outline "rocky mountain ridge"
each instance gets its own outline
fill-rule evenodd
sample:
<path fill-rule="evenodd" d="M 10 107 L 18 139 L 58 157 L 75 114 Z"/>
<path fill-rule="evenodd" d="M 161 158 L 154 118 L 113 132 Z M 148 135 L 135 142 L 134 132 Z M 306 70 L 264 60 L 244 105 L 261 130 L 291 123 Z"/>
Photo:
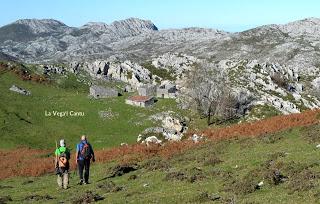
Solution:
<path fill-rule="evenodd" d="M 63 23 L 57 20 L 51 19 L 40 19 L 42 20 L 34 19 L 20 19 L 11 24 L 10 24 L 7 26 L 14 25 L 20 25 L 28 27 L 34 34 L 46 33 L 63 32 L 67 31 L 69 27 Z"/>
<path fill-rule="evenodd" d="M 298 68 L 308 72 L 320 64 L 318 59 L 320 47 L 320 38 L 318 34 L 320 27 L 320 20 L 316 18 L 310 18 L 281 25 L 267 25 L 236 33 L 230 33 L 213 29 L 194 28 L 159 30 L 152 22 L 134 18 L 121 21 L 117 21 L 109 25 L 102 23 L 89 23 L 79 28 L 73 28 L 54 20 L 21 20 L 0 28 L 0 51 L 6 54 L 31 63 L 38 62 L 58 62 L 83 61 L 116 57 L 122 60 L 144 61 L 170 52 L 182 53 L 201 58 L 217 61 L 227 59 L 243 60 L 243 59 L 275 62 Z"/>

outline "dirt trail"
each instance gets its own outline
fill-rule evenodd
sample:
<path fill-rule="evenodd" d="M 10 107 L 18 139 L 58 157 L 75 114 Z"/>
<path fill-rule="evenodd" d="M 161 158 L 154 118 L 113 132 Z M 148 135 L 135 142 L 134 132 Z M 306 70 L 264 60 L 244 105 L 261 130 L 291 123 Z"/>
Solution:
<path fill-rule="evenodd" d="M 249 123 L 237 124 L 221 128 L 209 128 L 201 132 L 197 132 L 213 140 L 225 139 L 235 137 L 254 137 L 269 133 L 273 133 L 295 127 L 314 125 L 319 122 L 319 118 L 320 110 L 310 110 L 302 113 L 282 116 L 278 116 L 255 122 Z M 48 157 L 54 150 L 39 150 L 24 148 L 20 148 L 15 150 L 0 150 L 0 166 L 2 167 L 2 171 L 0 175 L 0 179 L 18 176 L 39 176 L 48 173 L 53 173 L 54 167 L 53 157 Z M 136 144 L 125 146 L 112 148 L 105 150 L 100 150 L 96 151 L 96 156 L 97 162 L 105 162 L 117 159 L 124 162 L 131 161 L 135 159 L 139 160 L 156 155 L 165 157 L 169 157 L 197 145 L 188 140 L 185 141 L 172 143 L 168 143 L 164 146 L 157 146 L 147 147 L 143 145 Z M 71 166 L 74 170 L 75 165 L 72 162 Z M 73 157 L 70 162 L 74 161 Z"/>

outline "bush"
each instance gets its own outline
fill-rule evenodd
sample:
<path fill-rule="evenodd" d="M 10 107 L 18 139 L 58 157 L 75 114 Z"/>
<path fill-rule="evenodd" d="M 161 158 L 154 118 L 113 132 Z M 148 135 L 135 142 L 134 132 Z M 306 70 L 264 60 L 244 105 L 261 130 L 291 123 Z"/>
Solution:
<path fill-rule="evenodd" d="M 289 84 L 287 79 L 285 79 L 285 78 L 282 74 L 278 73 L 275 73 L 275 75 L 274 73 L 272 77 L 271 75 L 271 80 L 280 87 L 286 89 L 287 89 Z"/>
<path fill-rule="evenodd" d="M 79 89 L 83 91 L 88 91 L 89 87 L 83 83 L 78 81 L 76 75 L 72 74 L 68 74 L 66 78 L 63 78 L 59 84 L 59 87 L 65 89 L 76 89 L 80 90 Z"/>
<path fill-rule="evenodd" d="M 173 73 L 172 71 L 168 71 L 165 69 L 156 68 L 151 62 L 146 62 L 142 64 L 142 66 L 150 71 L 152 75 L 158 75 L 156 76 L 160 77 L 165 80 L 175 81 L 175 76 L 174 78 Z"/>

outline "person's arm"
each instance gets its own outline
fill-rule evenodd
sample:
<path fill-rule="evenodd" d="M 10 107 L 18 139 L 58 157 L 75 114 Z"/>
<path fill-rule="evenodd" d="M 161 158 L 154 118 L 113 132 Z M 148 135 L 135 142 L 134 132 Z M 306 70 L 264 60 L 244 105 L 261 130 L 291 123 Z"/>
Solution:
<path fill-rule="evenodd" d="M 55 155 L 55 167 L 58 167 L 58 155 Z"/>
<path fill-rule="evenodd" d="M 95 162 L 95 158 L 94 151 L 91 144 L 90 145 L 91 153 L 92 157 L 92 161 Z"/>
<path fill-rule="evenodd" d="M 67 148 L 67 160 L 69 161 L 71 157 L 71 152 L 69 148 Z"/>
<path fill-rule="evenodd" d="M 55 152 L 55 167 L 59 166 L 58 165 L 58 149 L 56 149 Z"/>
<path fill-rule="evenodd" d="M 75 162 L 77 165 L 78 153 L 79 151 L 78 146 L 80 145 L 77 145 L 76 148 L 76 153 Z"/>

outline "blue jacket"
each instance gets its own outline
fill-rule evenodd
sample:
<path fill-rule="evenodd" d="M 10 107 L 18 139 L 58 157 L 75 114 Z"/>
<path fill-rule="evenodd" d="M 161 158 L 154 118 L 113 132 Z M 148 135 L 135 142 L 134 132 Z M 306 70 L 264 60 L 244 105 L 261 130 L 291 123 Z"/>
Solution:
<path fill-rule="evenodd" d="M 81 150 L 82 150 L 84 145 L 87 144 L 89 145 L 90 153 L 90 158 L 94 157 L 94 152 L 92 147 L 90 143 L 86 141 L 81 141 L 78 145 L 77 143 L 76 150 L 78 152 L 78 156 L 77 160 L 84 160 L 84 159 L 81 155 Z"/>

